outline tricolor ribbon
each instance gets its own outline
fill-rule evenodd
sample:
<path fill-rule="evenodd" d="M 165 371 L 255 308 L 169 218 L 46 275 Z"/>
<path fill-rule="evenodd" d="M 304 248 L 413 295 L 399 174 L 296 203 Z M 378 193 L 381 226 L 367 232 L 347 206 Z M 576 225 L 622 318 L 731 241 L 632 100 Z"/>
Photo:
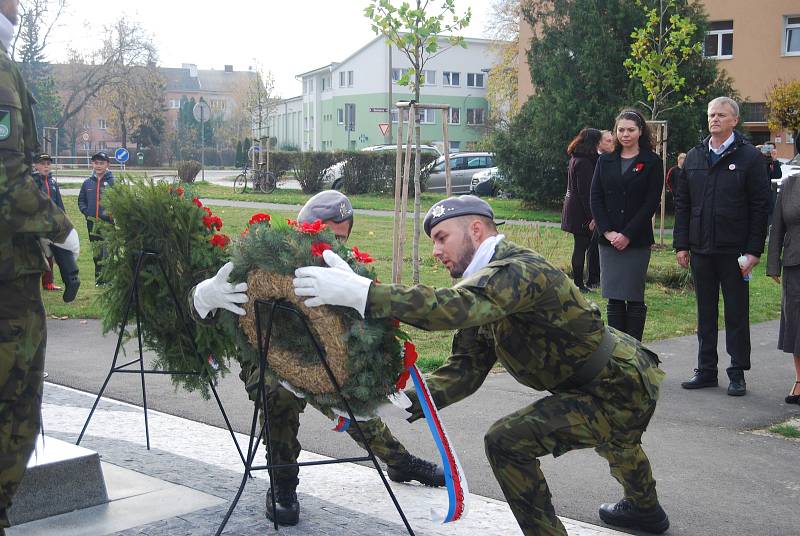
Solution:
<path fill-rule="evenodd" d="M 350 425 L 350 419 L 340 416 L 337 417 L 337 422 L 335 426 L 332 430 L 338 432 L 346 432 Z"/>

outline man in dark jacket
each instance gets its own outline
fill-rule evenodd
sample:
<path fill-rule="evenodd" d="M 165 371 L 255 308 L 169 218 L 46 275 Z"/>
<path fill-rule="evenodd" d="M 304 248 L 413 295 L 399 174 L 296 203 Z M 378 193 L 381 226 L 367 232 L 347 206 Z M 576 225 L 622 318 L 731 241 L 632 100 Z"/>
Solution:
<path fill-rule="evenodd" d="M 99 220 L 108 222 L 112 221 L 103 204 L 106 188 L 114 185 L 114 178 L 109 168 L 109 158 L 106 153 L 100 152 L 92 156 L 91 162 L 93 167 L 93 175 L 84 181 L 79 192 L 78 203 L 79 208 L 86 218 L 88 232 L 90 241 L 93 247 L 93 258 L 95 266 L 95 277 L 97 286 L 105 285 L 100 277 L 102 261 L 108 253 L 105 247 L 95 242 L 102 242 L 103 238 L 92 230 Z"/>
<path fill-rule="evenodd" d="M 708 121 L 710 136 L 688 153 L 683 172 L 679 174 L 676 186 L 674 244 L 678 262 L 683 268 L 691 267 L 695 284 L 697 305 L 698 366 L 693 377 L 681 385 L 685 390 L 717 386 L 717 346 L 719 290 L 721 286 L 724 301 L 726 337 L 726 348 L 731 357 L 731 364 L 727 371 L 730 381 L 727 394 L 740 397 L 746 393 L 744 371 L 750 369 L 749 296 L 748 280 L 763 251 L 767 232 L 770 189 L 763 157 L 758 150 L 733 130 L 739 119 L 738 103 L 726 97 L 720 97 L 709 102 Z"/>
<path fill-rule="evenodd" d="M 65 211 L 60 191 L 57 183 L 51 172 L 52 159 L 49 154 L 43 153 L 36 160 L 34 166 L 35 170 L 32 174 L 34 181 L 39 189 L 51 199 L 55 205 L 63 211 Z M 47 258 L 49 267 L 49 271 L 42 273 L 42 288 L 47 291 L 61 291 L 61 287 L 55 285 L 53 278 L 53 256 Z"/>

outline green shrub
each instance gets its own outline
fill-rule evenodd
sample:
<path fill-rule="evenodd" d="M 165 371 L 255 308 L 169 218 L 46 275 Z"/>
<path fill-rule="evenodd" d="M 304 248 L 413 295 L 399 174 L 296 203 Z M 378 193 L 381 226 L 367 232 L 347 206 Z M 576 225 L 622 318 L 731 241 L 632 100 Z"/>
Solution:
<path fill-rule="evenodd" d="M 336 153 L 320 152 L 305 152 L 298 153 L 292 161 L 294 174 L 300 185 L 303 192 L 307 194 L 312 194 L 321 191 L 323 187 L 323 172 L 329 167 L 339 161 L 340 155 Z"/>

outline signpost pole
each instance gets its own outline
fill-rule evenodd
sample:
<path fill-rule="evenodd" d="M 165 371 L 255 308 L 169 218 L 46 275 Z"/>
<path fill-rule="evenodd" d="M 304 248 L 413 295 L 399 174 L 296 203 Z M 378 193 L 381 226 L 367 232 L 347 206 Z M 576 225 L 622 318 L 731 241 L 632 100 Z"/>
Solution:
<path fill-rule="evenodd" d="M 201 138 L 201 181 L 205 183 L 204 173 L 205 169 L 204 168 L 204 150 L 205 146 L 204 137 L 204 108 L 202 105 L 200 108 Z"/>

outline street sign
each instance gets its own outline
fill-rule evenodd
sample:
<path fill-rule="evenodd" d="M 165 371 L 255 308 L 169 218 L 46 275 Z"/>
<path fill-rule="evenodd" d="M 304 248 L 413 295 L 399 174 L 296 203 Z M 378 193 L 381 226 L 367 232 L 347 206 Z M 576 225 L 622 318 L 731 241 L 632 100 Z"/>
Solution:
<path fill-rule="evenodd" d="M 388 111 L 388 109 L 384 107 L 370 107 L 369 110 L 370 112 L 387 113 Z"/>
<path fill-rule="evenodd" d="M 379 128 L 382 134 L 382 135 L 386 136 L 389 130 L 390 126 L 390 124 L 386 123 L 379 123 Z"/>
<path fill-rule="evenodd" d="M 128 161 L 130 154 L 125 148 L 121 147 L 115 150 L 114 157 L 118 162 L 123 163 L 123 164 Z"/>
<path fill-rule="evenodd" d="M 211 109 L 209 105 L 205 101 L 201 100 L 195 104 L 192 111 L 195 119 L 196 120 L 203 123 L 208 121 L 211 117 Z"/>
<path fill-rule="evenodd" d="M 88 131 L 84 131 L 81 135 L 81 138 L 83 142 L 88 142 L 90 138 L 89 132 Z"/>

